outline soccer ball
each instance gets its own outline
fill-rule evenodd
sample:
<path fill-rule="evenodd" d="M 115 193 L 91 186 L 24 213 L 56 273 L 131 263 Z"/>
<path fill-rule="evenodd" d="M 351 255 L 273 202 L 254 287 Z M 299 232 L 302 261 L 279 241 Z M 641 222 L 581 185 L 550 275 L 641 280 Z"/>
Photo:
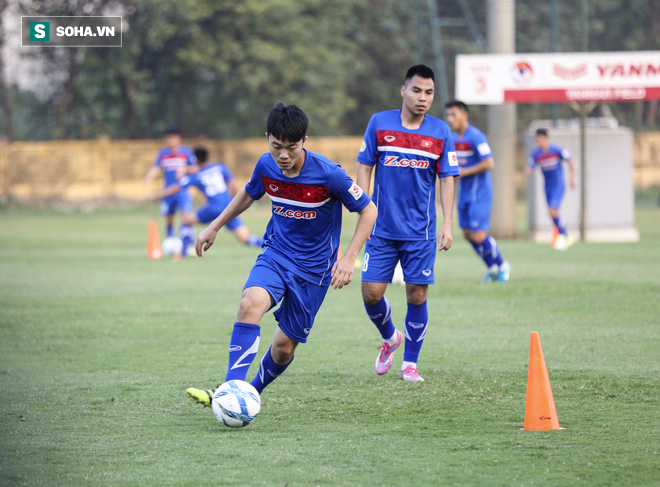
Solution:
<path fill-rule="evenodd" d="M 391 283 L 394 285 L 398 285 L 401 286 L 405 284 L 404 279 L 403 271 L 400 262 L 398 262 L 396 268 L 395 268 Z"/>
<path fill-rule="evenodd" d="M 183 244 L 181 239 L 177 237 L 171 236 L 173 237 L 168 237 L 163 241 L 162 246 L 163 254 L 167 256 L 173 256 L 180 255 L 183 248 Z"/>
<path fill-rule="evenodd" d="M 213 412 L 218 420 L 227 426 L 234 428 L 238 428 L 246 426 L 252 422 L 260 411 L 261 404 L 260 400 L 260 396 L 256 389 L 250 384 L 241 380 L 231 380 L 224 383 L 217 388 L 213 396 L 212 405 Z"/>

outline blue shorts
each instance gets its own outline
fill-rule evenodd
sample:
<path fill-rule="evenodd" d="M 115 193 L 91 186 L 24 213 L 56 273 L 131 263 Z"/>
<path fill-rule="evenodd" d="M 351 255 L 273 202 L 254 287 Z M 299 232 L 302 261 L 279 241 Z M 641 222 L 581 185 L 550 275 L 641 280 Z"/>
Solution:
<path fill-rule="evenodd" d="M 275 303 L 281 302 L 280 307 L 274 312 L 274 316 L 278 322 L 280 329 L 290 338 L 298 342 L 305 343 L 313 325 L 315 317 L 325 297 L 329 286 L 319 286 L 301 278 L 268 257 L 264 254 L 260 254 L 247 279 L 244 289 L 251 287 L 261 287 L 267 291 Z"/>
<path fill-rule="evenodd" d="M 174 215 L 176 211 L 191 211 L 193 207 L 192 200 L 188 191 L 186 190 L 162 199 L 160 206 L 160 212 L 162 216 L 169 216 Z"/>
<path fill-rule="evenodd" d="M 486 231 L 490 230 L 490 220 L 492 204 L 489 200 L 488 202 L 480 202 L 458 203 L 458 215 L 460 228 L 472 231 Z"/>
<path fill-rule="evenodd" d="M 198 209 L 196 213 L 198 219 L 200 223 L 209 223 L 219 216 L 226 207 L 220 206 L 216 206 L 208 205 Z M 228 230 L 233 231 L 237 228 L 243 226 L 243 223 L 240 217 L 236 217 L 236 218 L 228 222 L 225 226 Z"/>
<path fill-rule="evenodd" d="M 559 209 L 562 200 L 564 195 L 565 188 L 563 186 L 558 188 L 552 188 L 551 191 L 547 189 L 545 190 L 547 203 L 549 208 L 555 209 Z"/>
<path fill-rule="evenodd" d="M 364 282 L 370 282 L 387 283 L 391 282 L 396 265 L 400 261 L 404 276 L 404 281 L 410 284 L 425 285 L 434 284 L 434 266 L 437 248 L 435 239 L 429 240 L 407 241 L 392 240 L 374 236 L 367 240 L 363 258 L 362 275 L 360 279 Z"/>

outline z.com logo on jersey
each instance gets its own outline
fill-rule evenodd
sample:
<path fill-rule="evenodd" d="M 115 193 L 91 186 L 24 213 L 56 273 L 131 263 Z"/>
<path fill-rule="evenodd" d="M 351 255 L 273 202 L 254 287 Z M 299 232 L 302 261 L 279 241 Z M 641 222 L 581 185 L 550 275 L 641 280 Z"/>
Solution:
<path fill-rule="evenodd" d="M 310 210 L 311 211 L 306 211 L 287 209 L 281 206 L 273 205 L 273 212 L 277 215 L 282 216 L 288 218 L 309 220 L 311 219 L 315 219 L 317 215 L 316 211 Z"/>
<path fill-rule="evenodd" d="M 399 156 L 387 156 L 384 161 L 384 166 L 404 167 L 408 167 L 418 169 L 427 169 L 429 166 L 429 161 L 427 160 L 406 159 L 406 158 L 399 159 Z"/>

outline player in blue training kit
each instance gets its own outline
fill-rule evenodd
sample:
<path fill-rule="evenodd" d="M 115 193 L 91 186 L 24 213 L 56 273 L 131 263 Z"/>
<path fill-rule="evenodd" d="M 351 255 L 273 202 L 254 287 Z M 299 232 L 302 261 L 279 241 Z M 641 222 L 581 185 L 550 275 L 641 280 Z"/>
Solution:
<path fill-rule="evenodd" d="M 351 179 L 340 166 L 323 156 L 304 149 L 308 122 L 306 115 L 298 106 L 279 103 L 269 113 L 266 132 L 269 151 L 260 158 L 246 187 L 240 190 L 222 214 L 200 233 L 195 244 L 198 257 L 212 245 L 220 228 L 251 206 L 253 202 L 267 194 L 272 203 L 272 216 L 267 226 L 263 252 L 258 258 L 247 279 L 229 346 L 229 363 L 225 380 L 245 380 L 248 369 L 257 354 L 260 335 L 260 322 L 265 313 L 281 301 L 281 306 L 273 313 L 278 322 L 272 344 L 261 360 L 258 373 L 250 383 L 260 392 L 284 371 L 293 359 L 297 345 L 306 341 L 314 323 L 314 319 L 329 287 L 341 288 L 351 282 L 355 268 L 355 260 L 376 219 L 377 209 L 366 194 Z M 341 229 L 342 205 L 359 215 L 354 235 L 343 256 L 337 260 Z M 213 391 L 190 388 L 187 392 L 193 400 L 210 406 Z"/>
<path fill-rule="evenodd" d="M 165 135 L 166 146 L 159 151 L 154 163 L 143 180 L 143 185 L 147 187 L 157 175 L 162 172 L 164 188 L 176 183 L 181 178 L 191 170 L 196 170 L 195 155 L 189 147 L 183 146 L 180 131 L 175 128 L 169 128 Z M 187 212 L 192 209 L 192 200 L 187 188 L 163 199 L 160 206 L 161 215 L 166 217 L 167 230 L 166 231 L 167 237 L 172 237 L 174 233 L 173 224 L 176 211 Z M 179 235 L 183 243 L 182 255 L 186 255 L 187 246 L 193 243 L 194 229 L 190 224 L 182 223 L 180 228 Z"/>
<path fill-rule="evenodd" d="M 367 314 L 380 332 L 383 340 L 375 367 L 379 375 L 387 373 L 392 365 L 394 352 L 406 338 L 401 374 L 402 379 L 413 382 L 422 381 L 417 369 L 417 362 L 428 327 L 427 293 L 428 285 L 434 283 L 434 267 L 436 250 L 448 250 L 452 244 L 452 217 L 454 194 L 454 177 L 458 176 L 458 166 L 450 131 L 446 123 L 427 114 L 434 98 L 434 73 L 425 65 L 415 65 L 408 70 L 401 91 L 403 101 L 401 109 L 376 113 L 371 117 L 357 159 L 359 163 L 357 183 L 366 191 L 370 190 L 372 172 L 376 169 L 372 197 L 378 209 L 378 218 L 365 249 L 362 271 L 362 295 Z M 396 329 L 391 318 L 391 306 L 384 295 L 399 260 L 402 268 L 406 285 L 407 311 L 403 334 Z M 439 177 L 440 182 L 441 202 L 444 221 L 436 240 L 436 181 Z"/>
<path fill-rule="evenodd" d="M 559 209 L 565 190 L 564 176 L 562 162 L 567 162 L 569 166 L 571 188 L 575 188 L 576 184 L 573 161 L 569 153 L 560 147 L 549 143 L 548 131 L 544 129 L 536 129 L 536 142 L 537 148 L 532 152 L 527 169 L 527 174 L 531 175 L 536 166 L 540 166 L 544 177 L 546 198 L 550 216 L 554 223 L 552 240 L 551 245 L 557 250 L 565 250 L 573 244 L 573 239 L 567 233 L 565 225 L 560 217 Z"/>
<path fill-rule="evenodd" d="M 194 151 L 197 162 L 200 167 L 198 172 L 184 176 L 176 183 L 147 198 L 154 200 L 174 195 L 181 190 L 193 186 L 198 188 L 205 196 L 208 204 L 194 211 L 182 211 L 182 222 L 192 226 L 199 223 L 207 224 L 219 216 L 229 203 L 232 197 L 236 195 L 238 191 L 235 180 L 231 172 L 224 164 L 208 162 L 208 151 L 203 147 L 197 147 Z M 255 235 L 250 235 L 249 230 L 238 216 L 224 226 L 232 232 L 240 242 L 246 245 L 260 247 L 263 243 L 263 239 Z"/>
<path fill-rule="evenodd" d="M 491 171 L 494 166 L 493 156 L 485 135 L 475 127 L 468 123 L 468 108 L 466 104 L 456 99 L 445 104 L 447 120 L 453 132 L 453 138 L 460 169 L 458 208 L 459 224 L 466 238 L 487 267 L 484 283 L 494 282 L 507 283 L 510 277 L 510 264 L 503 259 L 496 241 L 489 233 L 493 194 Z"/>

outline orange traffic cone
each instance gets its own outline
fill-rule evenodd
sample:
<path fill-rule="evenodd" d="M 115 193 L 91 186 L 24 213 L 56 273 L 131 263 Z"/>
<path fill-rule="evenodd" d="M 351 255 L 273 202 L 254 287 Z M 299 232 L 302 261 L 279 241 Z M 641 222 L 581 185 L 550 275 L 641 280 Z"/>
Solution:
<path fill-rule="evenodd" d="M 151 220 L 149 224 L 147 244 L 147 257 L 150 259 L 160 259 L 163 254 L 157 224 L 155 220 Z"/>
<path fill-rule="evenodd" d="M 528 374 L 526 402 L 524 426 L 524 430 L 542 431 L 563 429 L 559 424 L 557 413 L 538 332 L 531 332 Z"/>

